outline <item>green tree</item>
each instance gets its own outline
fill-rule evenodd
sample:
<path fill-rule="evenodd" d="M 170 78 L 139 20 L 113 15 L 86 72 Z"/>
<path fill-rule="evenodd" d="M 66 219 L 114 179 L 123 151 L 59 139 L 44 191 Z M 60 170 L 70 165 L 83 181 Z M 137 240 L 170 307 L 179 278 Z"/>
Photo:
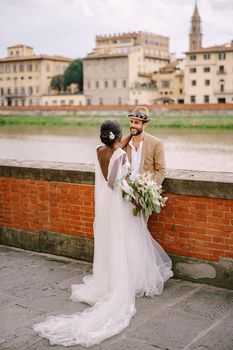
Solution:
<path fill-rule="evenodd" d="M 50 85 L 52 89 L 57 91 L 59 94 L 63 89 L 64 91 L 64 76 L 62 75 L 57 75 L 53 77 L 51 81 Z"/>
<path fill-rule="evenodd" d="M 76 59 L 68 66 L 64 73 L 64 89 L 66 90 L 68 86 L 69 86 L 72 84 L 77 84 L 79 88 L 80 91 L 83 91 L 83 61 L 80 59 Z"/>

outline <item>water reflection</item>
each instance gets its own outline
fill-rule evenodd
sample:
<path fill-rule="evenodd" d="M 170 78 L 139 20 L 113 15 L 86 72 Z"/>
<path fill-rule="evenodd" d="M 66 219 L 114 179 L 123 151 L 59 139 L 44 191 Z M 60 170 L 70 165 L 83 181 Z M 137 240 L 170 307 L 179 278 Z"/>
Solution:
<path fill-rule="evenodd" d="M 95 147 L 100 143 L 98 127 L 83 127 L 75 126 L 46 128 L 48 127 L 21 127 L 15 126 L 5 127 L 0 127 L 0 139 L 1 159 L 32 160 L 59 162 L 82 163 L 94 163 L 95 153 Z M 233 134 L 232 130 L 218 130 L 176 129 L 154 128 L 148 128 L 148 132 L 162 139 L 164 143 L 166 151 L 167 166 L 171 169 L 185 169 L 219 171 L 233 172 Z M 127 133 L 127 128 L 123 133 Z"/>

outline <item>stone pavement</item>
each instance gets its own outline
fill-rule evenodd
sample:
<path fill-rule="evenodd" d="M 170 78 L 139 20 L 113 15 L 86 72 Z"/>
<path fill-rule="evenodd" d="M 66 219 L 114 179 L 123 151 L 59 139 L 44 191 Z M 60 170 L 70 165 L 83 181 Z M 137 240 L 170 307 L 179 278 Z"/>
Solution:
<path fill-rule="evenodd" d="M 136 303 L 137 312 L 130 325 L 124 332 L 105 341 L 99 345 L 90 348 L 94 350 L 176 350 L 233 350 L 233 291 L 189 282 L 182 280 L 172 279 L 167 282 L 162 296 L 152 298 L 137 298 Z M 49 349 L 60 350 L 66 348 L 61 346 L 51 346 L 46 339 L 41 338 L 35 334 L 31 328 L 33 322 L 42 321 L 47 315 L 68 314 L 83 310 L 88 306 L 81 303 L 76 303 L 70 300 L 70 285 L 81 281 L 82 277 L 91 270 L 91 264 L 70 259 L 27 251 L 0 245 L 0 349 L 45 350 Z M 70 350 L 80 350 L 85 348 L 78 346 L 71 346 Z"/>

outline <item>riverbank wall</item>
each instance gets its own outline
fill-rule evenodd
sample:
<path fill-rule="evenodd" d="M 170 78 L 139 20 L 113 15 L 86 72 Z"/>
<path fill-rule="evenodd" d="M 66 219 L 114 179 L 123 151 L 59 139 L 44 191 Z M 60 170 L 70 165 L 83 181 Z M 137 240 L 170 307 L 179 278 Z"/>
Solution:
<path fill-rule="evenodd" d="M 71 106 L 65 105 L 63 106 L 0 106 L 0 115 L 6 116 L 9 115 L 79 115 L 116 115 L 123 115 L 127 114 L 137 106 L 131 105 L 110 105 L 106 106 L 102 105 L 90 106 Z M 231 104 L 180 104 L 158 105 L 151 105 L 147 106 L 152 116 L 160 115 L 169 116 L 198 116 L 202 115 L 233 116 L 233 103 Z"/>
<path fill-rule="evenodd" d="M 81 260 L 92 261 L 93 257 L 94 185 L 94 170 L 93 165 L 56 163 L 22 163 L 14 161 L 2 161 L 0 168 L 0 244 L 41 252 L 65 256 Z M 167 204 L 160 214 L 154 214 L 150 217 L 148 225 L 152 235 L 164 248 L 173 260 L 173 269 L 176 277 L 233 289 L 233 173 L 216 173 L 193 171 L 169 171 L 163 185 L 165 194 L 168 198 Z"/>

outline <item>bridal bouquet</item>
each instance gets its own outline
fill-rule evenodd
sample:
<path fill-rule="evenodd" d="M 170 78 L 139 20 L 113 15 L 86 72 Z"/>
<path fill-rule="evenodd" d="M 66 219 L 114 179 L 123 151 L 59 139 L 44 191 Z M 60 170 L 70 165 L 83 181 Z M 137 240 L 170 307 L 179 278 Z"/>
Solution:
<path fill-rule="evenodd" d="M 146 216 L 150 215 L 154 212 L 159 213 L 162 207 L 164 207 L 168 197 L 162 197 L 161 195 L 162 191 L 162 187 L 157 185 L 154 176 L 150 172 L 146 172 L 141 174 L 133 180 L 131 179 L 129 175 L 125 178 L 121 180 L 121 188 L 123 192 L 123 196 L 126 201 L 130 202 L 134 205 L 133 212 L 134 217 L 140 215 L 141 211 L 143 210 Z"/>

